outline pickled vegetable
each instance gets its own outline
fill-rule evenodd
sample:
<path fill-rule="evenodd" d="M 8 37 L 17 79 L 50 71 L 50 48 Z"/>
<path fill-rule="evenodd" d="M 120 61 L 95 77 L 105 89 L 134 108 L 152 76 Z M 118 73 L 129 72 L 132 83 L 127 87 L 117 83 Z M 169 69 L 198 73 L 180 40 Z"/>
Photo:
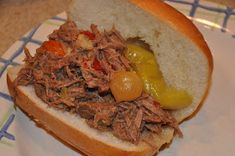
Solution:
<path fill-rule="evenodd" d="M 192 101 L 192 100 L 191 96 L 188 95 L 186 91 L 180 90 L 176 90 L 176 89 L 171 87 L 167 87 L 163 93 L 161 95 L 160 99 L 160 103 L 164 103 L 163 108 L 172 109 L 178 109 L 183 108 L 189 105 Z"/>
<path fill-rule="evenodd" d="M 116 101 L 118 102 L 125 101 L 130 101 L 135 99 L 141 95 L 143 89 L 143 85 L 142 81 L 138 75 L 134 72 L 121 71 L 114 74 L 111 79 L 110 86 L 111 91 L 114 96 Z"/>
<path fill-rule="evenodd" d="M 93 48 L 93 46 L 92 42 L 87 35 L 81 34 L 79 34 L 77 40 L 76 39 L 76 44 L 80 46 L 81 48 L 89 50 Z"/>
<path fill-rule="evenodd" d="M 60 56 L 64 56 L 65 54 L 65 52 L 63 46 L 60 42 L 52 40 L 48 41 L 43 42 L 42 47 L 43 48 L 49 52 L 54 53 L 56 55 Z"/>
<path fill-rule="evenodd" d="M 158 64 L 156 61 L 154 54 L 153 54 L 149 51 L 141 47 L 134 44 L 128 44 L 127 46 L 127 50 L 125 53 L 126 58 L 130 61 L 134 68 L 134 69 L 141 78 L 144 85 L 144 90 L 156 99 L 164 109 L 177 109 L 187 107 L 192 101 L 192 97 L 185 91 L 181 90 L 168 86 L 164 80 Z"/>

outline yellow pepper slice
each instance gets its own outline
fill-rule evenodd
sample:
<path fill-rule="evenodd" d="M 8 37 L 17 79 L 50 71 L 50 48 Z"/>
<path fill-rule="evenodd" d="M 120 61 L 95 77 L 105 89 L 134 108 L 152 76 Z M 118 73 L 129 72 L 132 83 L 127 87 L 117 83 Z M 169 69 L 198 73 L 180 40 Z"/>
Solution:
<path fill-rule="evenodd" d="M 165 109 L 177 109 L 186 107 L 192 103 L 192 97 L 185 91 L 181 90 L 168 86 L 164 80 L 158 64 L 154 55 L 149 51 L 141 47 L 134 44 L 127 44 L 127 49 L 125 53 L 126 58 L 130 61 L 133 66 L 135 70 L 142 80 L 144 84 L 144 90 L 148 93 L 155 98 L 156 101 L 159 101 L 161 106 Z"/>

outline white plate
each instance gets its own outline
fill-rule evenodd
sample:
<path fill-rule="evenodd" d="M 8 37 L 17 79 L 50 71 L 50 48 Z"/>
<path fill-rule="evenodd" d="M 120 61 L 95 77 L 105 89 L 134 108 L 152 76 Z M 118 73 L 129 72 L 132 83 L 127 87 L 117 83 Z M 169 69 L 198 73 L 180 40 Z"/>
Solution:
<path fill-rule="evenodd" d="M 193 18 L 197 26 L 203 34 L 213 54 L 214 60 L 214 65 L 213 80 L 210 93 L 199 113 L 192 119 L 181 124 L 180 127 L 184 135 L 184 139 L 174 139 L 170 147 L 159 154 L 159 156 L 205 156 L 209 155 L 218 156 L 226 156 L 235 155 L 235 98 L 235 73 L 234 69 L 235 65 L 235 38 L 231 36 L 235 28 L 234 15 L 231 16 L 226 27 L 226 33 L 221 32 L 220 28 L 224 18 L 220 13 L 213 11 L 212 7 L 217 8 L 228 9 L 223 6 L 216 6 L 211 3 L 200 3 L 201 6 L 197 7 Z M 3 137 L 0 141 L 0 155 L 23 156 L 40 156 L 44 155 L 51 156 L 79 156 L 78 152 L 73 150 L 56 139 L 42 129 L 35 126 L 34 122 L 30 121 L 20 110 L 14 111 L 12 102 L 8 94 L 5 76 L 6 72 L 5 68 L 22 63 L 23 56 L 22 47 L 26 45 L 32 53 L 46 38 L 46 36 L 63 23 L 67 15 L 63 13 L 42 23 L 39 27 L 35 28 L 10 47 L 6 53 L 0 59 L 0 72 L 1 76 L 0 85 L 0 129 L 9 125 L 9 127 L 0 131 L 0 136 L 5 132 L 12 134 L 15 138 L 10 139 Z M 167 2 L 180 10 L 187 15 L 191 9 L 191 4 L 192 0 L 187 1 Z M 209 6 L 209 9 L 203 9 L 203 6 Z M 13 120 L 10 123 L 6 121 Z"/>

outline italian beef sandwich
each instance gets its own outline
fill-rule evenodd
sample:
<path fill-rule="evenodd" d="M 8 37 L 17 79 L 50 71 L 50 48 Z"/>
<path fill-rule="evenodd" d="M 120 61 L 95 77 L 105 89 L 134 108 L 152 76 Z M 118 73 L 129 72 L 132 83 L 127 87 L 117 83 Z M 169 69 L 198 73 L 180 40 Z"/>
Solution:
<path fill-rule="evenodd" d="M 213 65 L 212 55 L 203 37 L 196 27 L 183 15 L 160 0 L 95 0 L 91 1 L 85 0 L 73 0 L 68 11 L 68 20 L 56 30 L 48 34 L 48 40 L 44 41 L 33 57 L 26 46 L 24 50 L 25 56 L 23 65 L 8 69 L 7 80 L 9 91 L 17 106 L 31 118 L 62 140 L 88 155 L 112 156 L 119 155 L 153 155 L 159 152 L 160 148 L 171 142 L 174 137 L 182 137 L 183 135 L 179 127 L 180 123 L 185 119 L 192 116 L 196 112 L 208 93 L 212 75 Z"/>

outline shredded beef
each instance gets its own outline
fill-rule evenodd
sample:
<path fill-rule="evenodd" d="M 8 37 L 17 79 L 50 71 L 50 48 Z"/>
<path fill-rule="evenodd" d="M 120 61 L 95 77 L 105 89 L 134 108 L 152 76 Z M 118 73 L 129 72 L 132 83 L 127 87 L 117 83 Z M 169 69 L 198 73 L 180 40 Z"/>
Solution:
<path fill-rule="evenodd" d="M 155 133 L 160 134 L 162 131 L 161 125 L 155 124 L 145 124 L 145 127 L 149 130 Z"/>
<path fill-rule="evenodd" d="M 119 111 L 118 114 L 115 119 L 113 125 L 113 130 L 115 135 L 124 140 L 125 140 L 129 141 L 133 143 L 137 143 L 138 142 L 140 138 L 139 135 L 140 137 L 141 126 L 143 114 L 142 110 L 137 108 L 134 104 L 131 108 L 130 106 L 129 109 L 123 111 Z"/>
<path fill-rule="evenodd" d="M 95 128 L 100 129 L 107 129 L 108 126 L 111 126 L 113 120 L 117 112 L 117 108 L 111 103 L 106 103 L 88 102 L 82 102 L 78 104 L 77 110 L 78 114 L 83 118 L 88 119 L 88 124 Z"/>
<path fill-rule="evenodd" d="M 141 140 L 152 143 L 149 139 L 153 134 L 160 134 L 165 127 L 169 127 L 174 129 L 181 137 L 182 134 L 175 119 L 171 116 L 170 112 L 162 109 L 159 103 L 154 100 L 150 95 L 144 93 L 138 98 L 132 101 L 126 102 L 116 102 L 109 88 L 110 79 L 113 73 L 121 70 L 128 71 L 132 70 L 130 63 L 124 56 L 124 52 L 126 48 L 126 42 L 114 27 L 109 31 L 100 32 L 95 25 L 91 24 L 91 32 L 78 29 L 73 21 L 68 21 L 50 35 L 48 39 L 60 42 L 64 46 L 65 55 L 61 56 L 50 52 L 42 46 L 36 50 L 35 56 L 31 56 L 28 50 L 25 48 L 25 65 L 20 71 L 15 81 L 15 85 L 33 85 L 35 90 L 36 95 L 51 107 L 64 111 L 68 111 L 79 115 L 86 120 L 88 125 L 96 129 L 103 131 L 110 131 L 119 138 L 137 144 Z M 92 43 L 92 47 L 88 49 L 83 47 L 88 40 Z M 84 35 L 88 35 L 87 38 L 78 38 L 81 33 Z M 84 42 L 82 45 L 78 42 Z"/>
<path fill-rule="evenodd" d="M 15 83 L 19 85 L 28 85 L 33 83 L 33 72 L 32 68 L 24 67 L 26 68 L 24 68 L 21 70 L 20 71 L 18 75 L 19 75 L 16 80 Z"/>
<path fill-rule="evenodd" d="M 153 100 L 150 96 L 146 94 L 141 94 L 143 95 L 134 101 L 130 102 L 122 102 L 118 104 L 118 114 L 114 120 L 113 127 L 114 134 L 120 138 L 129 141 L 133 143 L 138 143 L 138 142 L 140 138 L 140 133 L 144 130 L 146 130 L 159 134 L 162 132 L 162 128 L 167 125 L 171 125 L 172 128 L 176 129 L 176 131 L 181 137 L 181 133 L 176 125 L 178 125 L 176 121 L 173 117 L 172 118 L 168 112 L 160 108 L 160 104 Z"/>
<path fill-rule="evenodd" d="M 25 64 L 24 68 L 22 68 L 18 74 L 18 75 L 14 83 L 16 84 L 14 85 L 26 85 L 33 84 L 34 79 L 33 74 L 33 70 L 32 66 L 34 61 L 34 59 L 31 55 L 27 48 L 24 48 L 25 56 L 26 56 L 24 60 Z"/>
<path fill-rule="evenodd" d="M 77 28 L 76 24 L 72 21 L 68 21 L 59 28 L 61 29 L 56 30 L 51 34 L 49 35 L 49 39 L 53 40 L 57 40 L 67 43 L 67 44 L 72 46 L 76 40 L 79 34 L 79 30 Z"/>

